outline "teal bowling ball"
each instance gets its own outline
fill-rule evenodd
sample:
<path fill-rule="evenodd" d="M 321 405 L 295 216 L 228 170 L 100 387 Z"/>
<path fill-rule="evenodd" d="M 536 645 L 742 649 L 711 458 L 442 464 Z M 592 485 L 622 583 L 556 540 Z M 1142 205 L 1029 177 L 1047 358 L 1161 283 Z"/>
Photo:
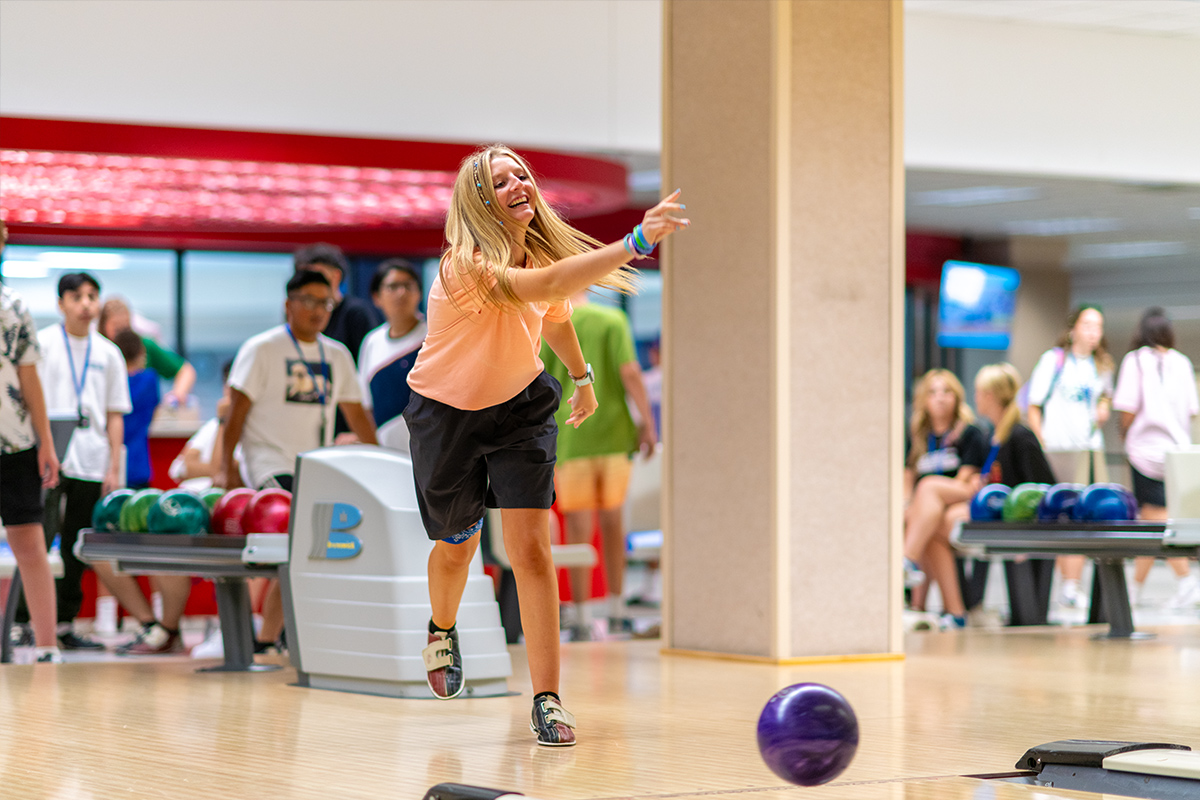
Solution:
<path fill-rule="evenodd" d="M 92 519 L 92 528 L 97 531 L 112 532 L 121 530 L 120 525 L 120 516 L 121 510 L 126 501 L 135 494 L 134 490 L 125 488 L 112 491 L 99 500 L 94 507 Z"/>
<path fill-rule="evenodd" d="M 174 489 L 163 493 L 147 511 L 147 528 L 149 532 L 194 535 L 202 535 L 208 531 L 209 521 L 209 511 L 202 498 L 185 490 Z"/>

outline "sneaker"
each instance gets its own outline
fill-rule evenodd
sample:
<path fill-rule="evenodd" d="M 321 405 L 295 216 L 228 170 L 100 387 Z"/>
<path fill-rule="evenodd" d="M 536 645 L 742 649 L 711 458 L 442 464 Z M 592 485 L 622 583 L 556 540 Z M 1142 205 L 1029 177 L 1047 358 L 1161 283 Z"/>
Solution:
<path fill-rule="evenodd" d="M 905 558 L 903 563 L 904 573 L 904 586 L 907 588 L 915 588 L 923 584 L 926 577 L 917 564 L 911 559 Z"/>
<path fill-rule="evenodd" d="M 284 651 L 282 640 L 272 642 L 270 641 L 264 641 L 256 639 L 254 642 L 254 655 L 269 654 L 282 654 Z"/>
<path fill-rule="evenodd" d="M 631 638 L 634 632 L 633 620 L 627 617 L 610 617 L 608 621 L 608 636 L 616 638 Z"/>
<path fill-rule="evenodd" d="M 449 631 L 439 631 L 428 635 L 428 646 L 423 650 L 422 655 L 427 672 L 427 683 L 435 696 L 444 700 L 452 699 L 460 695 L 465 687 L 457 628 L 453 628 Z"/>
<path fill-rule="evenodd" d="M 58 634 L 59 648 L 63 650 L 103 650 L 105 645 L 89 638 L 80 636 L 71 631 Z"/>
<path fill-rule="evenodd" d="M 61 664 L 63 661 L 61 653 L 57 647 L 50 647 L 46 648 L 38 648 L 38 653 L 35 659 L 35 663 L 42 663 Z"/>
<path fill-rule="evenodd" d="M 145 624 L 142 629 L 132 641 L 115 649 L 118 655 L 158 655 L 184 652 L 183 642 L 178 632 L 171 632 L 158 622 Z"/>
<path fill-rule="evenodd" d="M 12 647 L 26 647 L 35 645 L 34 636 L 30 625 L 19 623 L 14 623 L 10 630 L 10 642 Z"/>
<path fill-rule="evenodd" d="M 966 627 L 966 616 L 956 616 L 949 613 L 943 613 L 938 619 L 937 625 L 940 631 L 962 629 Z"/>
<path fill-rule="evenodd" d="M 576 726 L 574 716 L 564 709 L 559 699 L 551 695 L 542 695 L 537 698 L 532 709 L 530 728 L 537 735 L 537 744 L 545 746 L 572 746 L 576 744 L 574 730 Z"/>
<path fill-rule="evenodd" d="M 1080 589 L 1079 581 L 1075 580 L 1064 580 L 1059 595 L 1059 603 L 1066 608 L 1080 608 L 1086 606 L 1086 599 Z"/>
<path fill-rule="evenodd" d="M 578 624 L 570 627 L 568 631 L 570 642 L 588 642 L 593 640 L 592 629 L 590 625 Z"/>
<path fill-rule="evenodd" d="M 1174 596 L 1166 603 L 1165 608 L 1175 610 L 1185 610 L 1200 605 L 1200 577 L 1193 575 L 1188 575 L 1178 580 L 1178 587 Z"/>

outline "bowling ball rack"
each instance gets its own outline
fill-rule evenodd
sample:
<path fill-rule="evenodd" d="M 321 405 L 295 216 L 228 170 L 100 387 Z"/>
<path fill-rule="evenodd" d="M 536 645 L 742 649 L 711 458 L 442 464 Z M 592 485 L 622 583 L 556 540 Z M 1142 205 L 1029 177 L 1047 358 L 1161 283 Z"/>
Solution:
<path fill-rule="evenodd" d="M 246 579 L 257 577 L 277 577 L 281 568 L 286 568 L 289 557 L 288 534 L 250 534 L 243 536 L 216 535 L 152 534 L 121 532 L 105 532 L 83 529 L 76 546 L 76 554 L 83 562 L 114 561 L 119 571 L 131 574 L 182 574 L 211 578 L 214 583 L 224 647 L 224 663 L 218 666 L 199 668 L 200 672 L 255 672 L 281 669 L 279 665 L 255 663 L 251 603 Z"/>
<path fill-rule="evenodd" d="M 1045 623 L 1054 560 L 1045 558 L 1060 555 L 1084 555 L 1096 561 L 1088 623 L 1109 622 L 1109 632 L 1092 637 L 1098 639 L 1150 639 L 1154 634 L 1138 632 L 1134 629 L 1123 564 L 1127 559 L 1142 556 L 1161 558 L 1200 556 L 1200 541 L 1179 537 L 1169 523 L 1144 521 L 1047 523 L 1027 522 L 963 522 L 951 535 L 951 543 L 964 555 L 1006 558 L 1011 611 L 1014 618 L 1039 619 Z M 1021 563 L 1010 560 L 1019 556 L 1031 557 Z M 1027 567 L 1038 560 L 1042 566 Z"/>

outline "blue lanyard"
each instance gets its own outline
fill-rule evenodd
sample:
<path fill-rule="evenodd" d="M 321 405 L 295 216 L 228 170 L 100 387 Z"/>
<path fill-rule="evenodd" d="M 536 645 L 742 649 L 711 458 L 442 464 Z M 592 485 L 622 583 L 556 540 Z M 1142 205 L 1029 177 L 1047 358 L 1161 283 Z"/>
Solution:
<path fill-rule="evenodd" d="M 301 349 L 298 341 L 291 330 L 290 325 L 285 325 L 287 332 L 308 372 L 313 381 L 314 387 L 320 386 L 319 393 L 319 401 L 323 408 L 326 403 L 326 384 L 322 381 L 318 381 L 310 363 L 308 362 Z M 323 346 L 318 335 L 317 342 L 319 353 L 322 380 L 331 379 L 332 375 L 326 376 L 327 366 Z"/>
<path fill-rule="evenodd" d="M 82 371 L 82 380 L 76 371 L 69 337 L 67 332 L 63 326 L 61 329 L 70 367 L 73 387 L 75 391 L 77 400 L 77 413 L 82 421 L 84 417 L 82 407 L 82 393 L 85 387 L 90 360 L 92 341 L 90 331 L 87 337 L 87 344 Z"/>
<path fill-rule="evenodd" d="M 993 465 L 998 455 L 1001 445 L 998 443 L 992 445 L 988 455 L 981 470 L 981 474 L 986 481 L 990 473 Z"/>

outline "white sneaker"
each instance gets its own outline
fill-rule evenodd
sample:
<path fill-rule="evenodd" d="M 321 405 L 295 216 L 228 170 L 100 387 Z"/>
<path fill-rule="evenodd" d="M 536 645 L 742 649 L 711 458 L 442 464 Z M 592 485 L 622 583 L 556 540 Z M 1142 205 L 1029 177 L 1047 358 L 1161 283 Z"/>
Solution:
<path fill-rule="evenodd" d="M 910 559 L 905 558 L 903 562 L 904 574 L 904 586 L 909 589 L 918 587 L 924 583 L 926 576 L 917 564 Z"/>
<path fill-rule="evenodd" d="M 1190 574 L 1178 580 L 1178 587 L 1174 596 L 1166 603 L 1165 608 L 1175 610 L 1185 610 L 1200 605 L 1200 577 Z"/>
<path fill-rule="evenodd" d="M 1060 589 L 1059 598 L 1059 603 L 1063 606 L 1069 608 L 1080 608 L 1086 606 L 1086 599 L 1083 594 L 1078 580 L 1064 580 Z"/>

